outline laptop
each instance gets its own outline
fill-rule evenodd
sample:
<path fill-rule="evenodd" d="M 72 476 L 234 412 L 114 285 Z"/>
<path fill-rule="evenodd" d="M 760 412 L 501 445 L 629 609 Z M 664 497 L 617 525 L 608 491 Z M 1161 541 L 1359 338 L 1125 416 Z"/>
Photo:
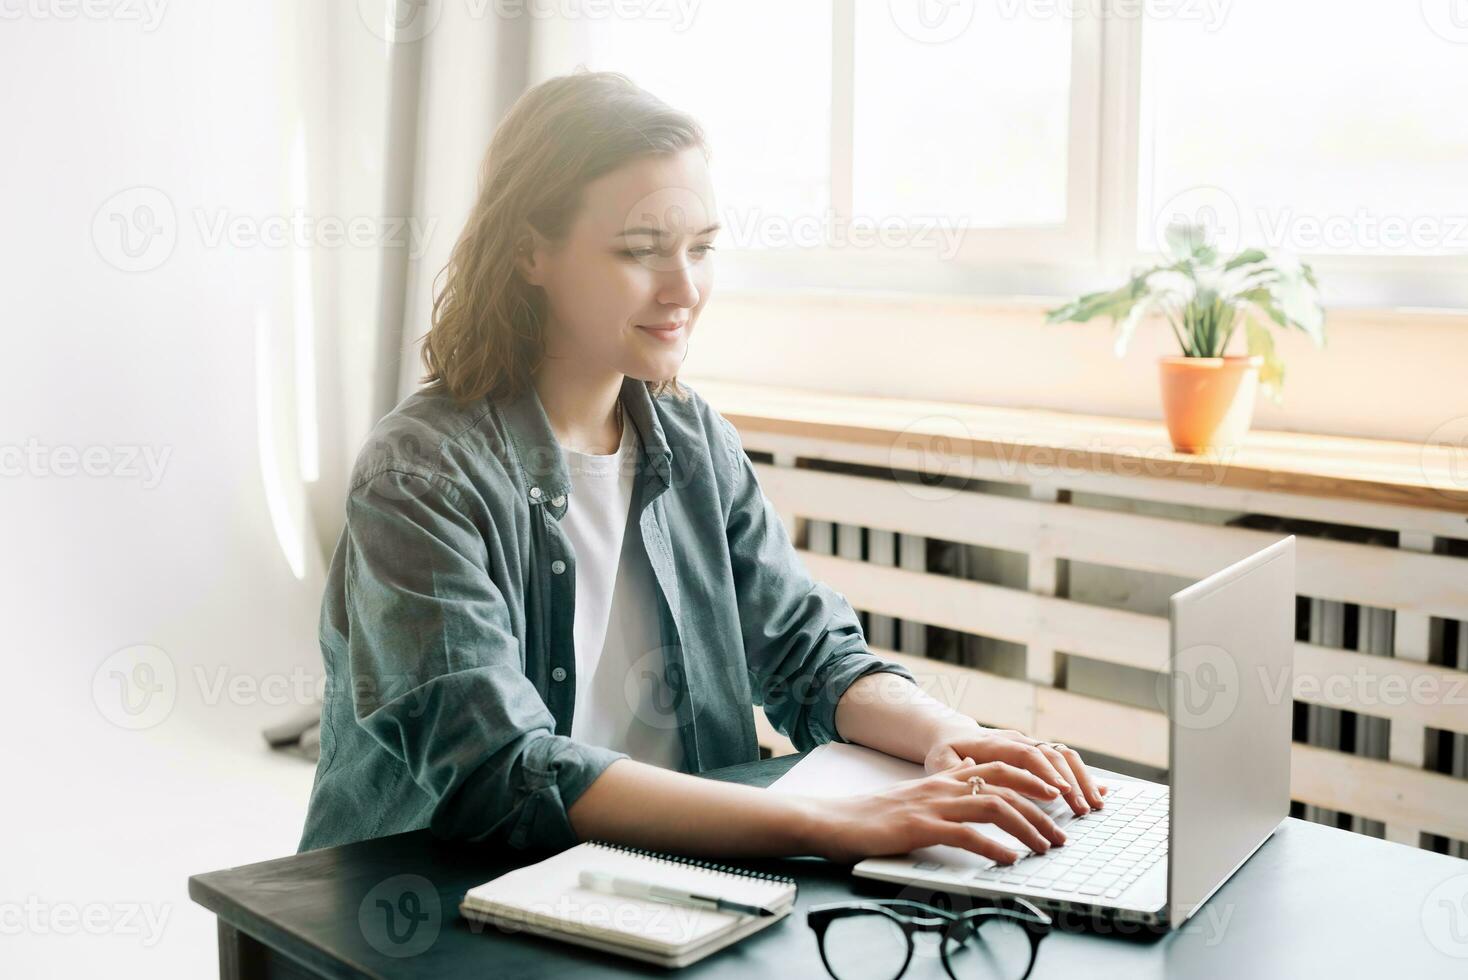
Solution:
<path fill-rule="evenodd" d="M 1166 706 L 1169 722 L 1170 786 L 1106 772 L 1108 791 L 1103 807 L 1077 818 L 1062 799 L 1041 806 L 1067 834 L 1067 842 L 1040 855 L 992 824 L 973 825 L 1023 856 L 1007 867 L 957 847 L 929 847 L 902 857 L 863 860 L 853 870 L 858 877 L 986 897 L 1019 895 L 1046 910 L 1172 929 L 1185 923 L 1275 831 L 1289 813 L 1295 599 L 1295 537 L 1290 536 L 1170 596 L 1170 671 L 1159 676 L 1159 702 Z"/>

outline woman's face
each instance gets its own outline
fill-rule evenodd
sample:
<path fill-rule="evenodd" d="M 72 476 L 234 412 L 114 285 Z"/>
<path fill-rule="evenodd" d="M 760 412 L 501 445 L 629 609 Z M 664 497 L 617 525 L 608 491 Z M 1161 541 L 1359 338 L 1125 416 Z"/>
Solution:
<path fill-rule="evenodd" d="M 531 254 L 520 266 L 527 281 L 542 287 L 547 298 L 546 356 L 570 360 L 588 372 L 614 372 L 644 381 L 664 381 L 675 376 L 687 354 L 690 335 L 711 292 L 713 281 L 712 240 L 717 229 L 711 182 L 702 150 L 690 149 L 679 153 L 643 157 L 586 185 L 581 209 L 566 240 L 553 247 L 537 234 Z"/>

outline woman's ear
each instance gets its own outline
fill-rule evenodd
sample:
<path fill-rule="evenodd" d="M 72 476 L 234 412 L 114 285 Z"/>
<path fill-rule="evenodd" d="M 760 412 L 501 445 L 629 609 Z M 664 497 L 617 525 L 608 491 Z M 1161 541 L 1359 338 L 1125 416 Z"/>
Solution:
<path fill-rule="evenodd" d="M 514 255 L 516 267 L 522 277 L 528 284 L 542 286 L 545 273 L 545 264 L 548 251 L 548 241 L 533 229 L 529 229 L 516 245 Z"/>

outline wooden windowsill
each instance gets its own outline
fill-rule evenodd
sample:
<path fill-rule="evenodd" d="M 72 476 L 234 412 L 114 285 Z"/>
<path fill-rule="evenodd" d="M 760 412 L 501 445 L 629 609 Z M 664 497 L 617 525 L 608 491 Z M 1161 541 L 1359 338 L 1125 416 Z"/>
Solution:
<path fill-rule="evenodd" d="M 923 449 L 934 454 L 1001 460 L 1022 472 L 1045 472 L 1060 468 L 1189 481 L 1244 490 L 1278 492 L 1468 514 L 1468 447 L 1253 430 L 1239 448 L 1222 453 L 1193 455 L 1173 452 L 1165 427 L 1158 422 L 1030 409 L 1003 408 L 957 403 L 854 396 L 690 378 L 690 384 L 743 433 L 761 432 L 879 446 Z"/>

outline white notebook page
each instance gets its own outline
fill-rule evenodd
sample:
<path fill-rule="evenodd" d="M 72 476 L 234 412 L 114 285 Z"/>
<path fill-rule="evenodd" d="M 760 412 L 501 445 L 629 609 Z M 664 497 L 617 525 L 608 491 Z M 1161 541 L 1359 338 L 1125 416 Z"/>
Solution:
<path fill-rule="evenodd" d="M 582 870 L 601 871 L 666 886 L 776 909 L 793 901 L 796 889 L 790 884 L 740 876 L 672 862 L 588 842 L 569 849 L 535 865 L 520 868 L 470 890 L 464 900 L 473 909 L 515 919 L 525 919 L 560 930 L 597 936 L 611 941 L 659 953 L 669 953 L 705 942 L 750 921 L 748 916 L 607 894 L 580 886 Z"/>

